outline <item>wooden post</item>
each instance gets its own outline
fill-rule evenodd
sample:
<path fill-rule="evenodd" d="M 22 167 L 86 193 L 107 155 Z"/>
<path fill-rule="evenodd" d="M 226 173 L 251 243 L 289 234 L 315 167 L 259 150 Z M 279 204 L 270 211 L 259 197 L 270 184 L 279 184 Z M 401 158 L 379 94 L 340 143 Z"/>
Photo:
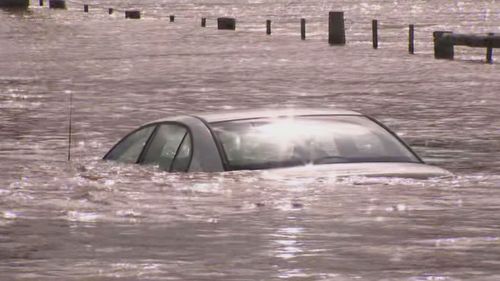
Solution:
<path fill-rule="evenodd" d="M 125 11 L 125 18 L 130 19 L 140 19 L 141 17 L 140 11 L 138 10 L 127 10 L 129 11 Z"/>
<path fill-rule="evenodd" d="M 235 30 L 236 25 L 236 21 L 234 18 L 226 17 L 222 17 L 217 19 L 218 25 L 218 29 L 221 30 Z"/>
<path fill-rule="evenodd" d="M 414 54 L 414 26 L 415 25 L 411 24 L 409 26 L 409 54 Z"/>
<path fill-rule="evenodd" d="M 44 4 L 43 0 L 39 0 L 39 6 L 43 6 Z"/>
<path fill-rule="evenodd" d="M 267 35 L 271 35 L 271 20 L 266 20 L 266 33 Z"/>
<path fill-rule="evenodd" d="M 378 21 L 376 20 L 372 20 L 372 36 L 373 48 L 376 49 L 378 48 Z"/>
<path fill-rule="evenodd" d="M 342 12 L 336 11 L 333 11 L 329 12 L 329 44 L 332 45 L 345 45 L 345 36 L 344 17 L 344 13 Z"/>
<path fill-rule="evenodd" d="M 65 0 L 49 0 L 49 8 L 54 9 L 66 9 L 66 4 Z"/>
<path fill-rule="evenodd" d="M 301 40 L 305 40 L 306 38 L 306 20 L 303 18 L 301 18 Z"/>
<path fill-rule="evenodd" d="M 109 15 L 113 14 L 114 11 L 113 8 L 108 8 L 108 13 Z"/>
<path fill-rule="evenodd" d="M 492 38 L 487 38 L 487 47 L 486 58 L 486 62 L 492 64 L 493 62 L 493 53 L 492 42 Z M 493 33 L 488 33 L 489 36 L 493 36 L 495 34 Z"/>
<path fill-rule="evenodd" d="M 454 48 L 453 39 L 449 36 L 443 36 L 446 35 L 450 35 L 454 34 L 452 32 L 444 31 L 436 31 L 433 33 L 434 41 L 434 54 L 436 59 L 448 59 L 453 60 L 454 58 Z"/>
<path fill-rule="evenodd" d="M 169 18 L 170 18 L 170 22 L 174 22 L 175 20 L 175 15 L 170 15 Z"/>
<path fill-rule="evenodd" d="M 206 27 L 206 18 L 202 18 L 201 21 L 201 27 Z"/>
<path fill-rule="evenodd" d="M 87 13 L 89 12 L 89 7 L 86 3 L 84 6 L 84 12 Z"/>

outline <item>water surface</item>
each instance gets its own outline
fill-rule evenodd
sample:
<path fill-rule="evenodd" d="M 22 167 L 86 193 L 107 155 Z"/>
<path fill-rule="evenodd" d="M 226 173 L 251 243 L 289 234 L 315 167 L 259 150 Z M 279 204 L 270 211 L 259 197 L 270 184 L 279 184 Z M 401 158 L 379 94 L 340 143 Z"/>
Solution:
<path fill-rule="evenodd" d="M 499 210 L 500 158 L 500 88 L 498 63 L 484 64 L 485 50 L 457 46 L 455 62 L 433 59 L 432 31 L 445 30 L 467 33 L 500 32 L 500 4 L 495 1 L 336 1 L 200 1 L 89 1 L 90 13 L 84 14 L 82 2 L 68 2 L 68 11 L 49 10 L 34 3 L 27 12 L 0 9 L 0 280 L 451 280 L 497 280 L 499 276 L 500 232 L 497 214 Z M 149 168 L 102 162 L 100 158 L 119 138 L 140 124 L 175 113 L 285 106 L 338 107 L 360 111 L 380 119 L 407 141 L 428 162 L 451 170 L 457 178 L 421 181 L 400 179 L 337 178 L 333 175 L 282 175 L 269 171 L 210 174 L 168 174 Z M 327 15 L 329 10 L 345 11 L 348 45 L 333 48 L 326 43 Z M 237 32 L 215 29 L 217 16 L 236 16 Z M 73 95 L 72 162 L 67 162 L 69 99 Z M 416 24 L 416 55 L 407 54 L 407 25 Z M 371 19 L 379 19 L 380 49 L 371 48 Z M 136 8 L 144 12 L 141 20 L 124 20 L 123 9 Z M 307 41 L 300 41 L 299 26 L 301 16 L 307 19 Z M 265 35 L 265 19 L 273 20 L 273 35 Z M 201 17 L 208 17 L 207 28 L 199 27 Z M 169 23 L 168 15 L 176 14 L 176 23 Z M 115 14 L 108 16 L 108 7 L 115 8 Z"/>

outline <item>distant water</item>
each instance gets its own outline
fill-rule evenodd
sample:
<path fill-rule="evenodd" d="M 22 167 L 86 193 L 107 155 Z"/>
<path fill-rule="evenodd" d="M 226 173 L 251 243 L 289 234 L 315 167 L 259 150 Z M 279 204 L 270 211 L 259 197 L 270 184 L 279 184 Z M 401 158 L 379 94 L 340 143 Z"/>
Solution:
<path fill-rule="evenodd" d="M 498 280 L 500 276 L 500 224 L 497 218 L 500 210 L 500 58 L 494 50 L 495 64 L 484 64 L 485 50 L 457 46 L 455 62 L 433 59 L 432 31 L 441 30 L 468 33 L 500 32 L 500 2 L 492 1 L 383 1 L 263 0 L 175 1 L 161 0 L 91 1 L 89 14 L 83 13 L 83 2 L 69 1 L 67 11 L 50 10 L 34 1 L 28 11 L 0 10 L 0 280 L 434 280 Z M 333 175 L 284 177 L 270 171 L 206 174 L 167 174 L 149 168 L 102 162 L 100 158 L 123 135 L 140 124 L 173 113 L 278 106 L 340 107 L 360 111 L 380 119 L 407 141 L 427 162 L 449 169 L 457 175 L 455 179 L 419 181 L 399 179 L 337 179 Z M 347 39 L 346 47 L 330 47 L 327 42 L 327 15 L 330 10 L 345 11 Z M 72 162 L 67 162 L 69 94 L 74 98 Z M 238 31 L 217 31 L 215 25 L 217 16 L 236 16 Z M 416 25 L 416 55 L 407 55 L 407 40 L 409 23 Z M 379 50 L 371 48 L 371 19 L 379 19 Z M 124 20 L 124 9 L 141 9 L 142 20 Z M 300 41 L 299 25 L 301 17 L 307 18 L 307 41 Z M 273 20 L 272 36 L 265 35 L 265 19 Z M 200 17 L 208 17 L 207 28 L 200 28 Z M 176 15 L 175 23 L 168 23 L 170 14 Z M 111 17 L 106 13 L 109 7 L 116 9 Z"/>

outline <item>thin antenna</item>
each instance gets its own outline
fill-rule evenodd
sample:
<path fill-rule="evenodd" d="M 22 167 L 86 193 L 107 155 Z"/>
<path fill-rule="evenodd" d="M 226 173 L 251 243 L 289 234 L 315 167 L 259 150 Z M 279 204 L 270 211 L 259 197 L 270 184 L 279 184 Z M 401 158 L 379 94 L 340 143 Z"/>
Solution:
<path fill-rule="evenodd" d="M 70 95 L 69 112 L 69 117 L 68 136 L 68 156 L 67 160 L 70 161 L 71 161 L 71 150 L 72 132 L 72 118 L 73 100 L 73 95 L 72 91 L 70 91 Z"/>

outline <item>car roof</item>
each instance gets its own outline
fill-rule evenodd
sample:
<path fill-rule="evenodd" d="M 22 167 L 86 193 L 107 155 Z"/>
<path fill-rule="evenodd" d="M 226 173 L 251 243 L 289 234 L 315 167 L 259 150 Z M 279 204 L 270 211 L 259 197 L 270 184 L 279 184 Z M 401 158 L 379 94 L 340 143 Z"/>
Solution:
<path fill-rule="evenodd" d="M 363 115 L 361 113 L 349 110 L 334 108 L 329 109 L 321 108 L 288 108 L 284 109 L 268 108 L 263 108 L 263 109 L 223 110 L 215 112 L 204 112 L 189 114 L 184 114 L 174 115 L 147 123 L 154 123 L 168 121 L 180 121 L 186 118 L 190 118 L 194 117 L 202 119 L 208 123 L 212 123 L 236 120 L 260 118 L 274 118 L 286 116 L 302 116 L 325 115 Z"/>
<path fill-rule="evenodd" d="M 232 110 L 208 113 L 193 114 L 196 116 L 203 119 L 207 122 L 210 123 L 234 120 L 261 118 L 273 118 L 285 116 L 295 116 L 318 115 L 363 115 L 360 113 L 342 109 L 324 109 L 302 108 L 298 108 L 276 109 L 268 108 L 266 109 L 259 109 L 237 110 Z"/>

